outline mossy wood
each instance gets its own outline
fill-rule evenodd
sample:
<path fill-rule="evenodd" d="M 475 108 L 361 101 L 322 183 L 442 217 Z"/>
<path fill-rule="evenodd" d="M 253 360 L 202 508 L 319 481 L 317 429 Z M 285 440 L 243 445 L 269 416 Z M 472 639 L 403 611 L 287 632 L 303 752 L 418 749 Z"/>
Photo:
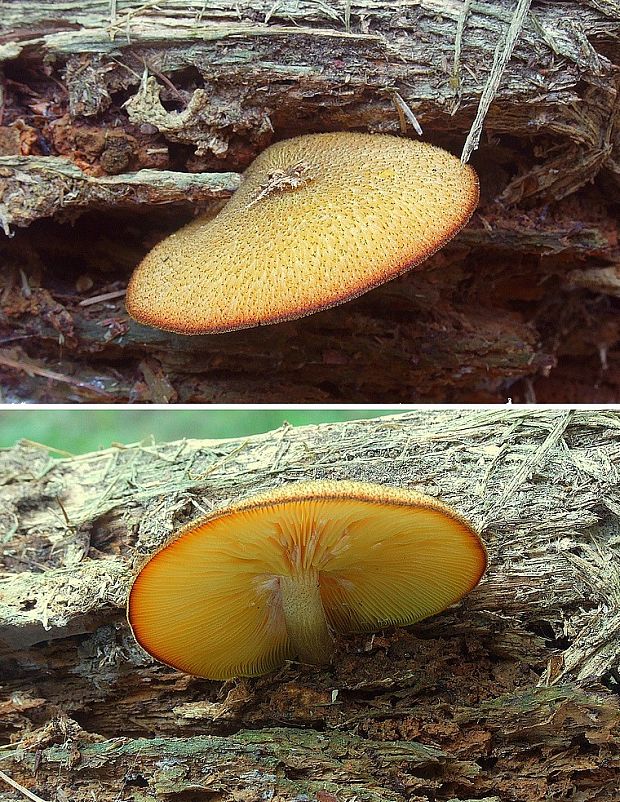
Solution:
<path fill-rule="evenodd" d="M 618 300 L 620 293 L 617 212 L 619 198 L 618 109 L 620 8 L 614 0 L 470 3 L 447 0 L 372 2 L 367 0 L 150 3 L 100 0 L 48 4 L 16 0 L 3 3 L 1 25 L 0 222 L 15 237 L 1 242 L 3 273 L 0 367 L 7 399 L 114 401 L 498 401 L 510 396 L 523 400 L 617 400 L 620 387 Z M 358 130 L 422 136 L 458 154 L 478 137 L 479 107 L 491 99 L 479 144 L 471 159 L 481 178 L 482 201 L 466 232 L 422 267 L 338 309 L 270 327 L 193 339 L 148 330 L 129 320 L 121 297 L 134 267 L 157 240 L 234 192 L 243 169 L 272 141 L 314 131 Z"/>
<path fill-rule="evenodd" d="M 618 665 L 620 658 L 620 412 L 503 410 L 414 412 L 389 418 L 276 431 L 248 439 L 141 444 L 60 460 L 28 443 L 0 452 L 2 568 L 0 583 L 1 700 L 0 770 L 46 800 L 168 800 L 238 800 L 411 802 L 491 799 L 506 802 L 541 802 L 553 799 L 611 802 L 617 798 L 620 728 Z M 125 620 L 124 605 L 135 564 L 187 521 L 229 501 L 289 482 L 311 478 L 352 479 L 404 486 L 442 499 L 481 527 L 491 562 L 484 581 L 461 605 L 408 629 L 340 639 L 332 667 L 319 668 L 290 663 L 277 673 L 250 680 L 223 683 L 196 679 L 155 663 L 135 645 Z M 15 800 L 15 793 L 6 786 L 0 800 Z"/>

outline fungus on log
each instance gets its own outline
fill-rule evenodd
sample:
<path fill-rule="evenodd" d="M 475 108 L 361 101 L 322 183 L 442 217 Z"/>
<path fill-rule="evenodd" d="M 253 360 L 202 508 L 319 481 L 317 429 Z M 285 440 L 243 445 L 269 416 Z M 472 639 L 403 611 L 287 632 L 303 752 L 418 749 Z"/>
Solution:
<path fill-rule="evenodd" d="M 557 401 L 611 401 L 620 394 L 617 203 L 620 196 L 617 105 L 620 24 L 615 1 L 587 0 L 532 4 L 503 0 L 492 3 L 456 3 L 445 0 L 375 3 L 368 0 L 239 4 L 231 0 L 182 9 L 173 3 L 65 3 L 61 15 L 55 6 L 22 0 L 3 5 L 2 20 L 3 99 L 0 145 L 0 220 L 14 238 L 1 241 L 3 270 L 0 373 L 6 399 L 122 401 L 364 402 L 552 400 Z M 135 265 L 164 237 L 230 196 L 250 162 L 274 142 L 316 132 L 355 131 L 413 137 L 419 124 L 424 140 L 459 156 L 488 88 L 494 91 L 472 164 L 480 176 L 481 202 L 466 230 L 421 267 L 339 308 L 261 329 L 189 338 L 144 328 L 128 318 L 122 296 Z"/>
<path fill-rule="evenodd" d="M 183 334 L 223 332 L 298 318 L 346 302 L 418 265 L 442 247 L 467 223 L 478 201 L 478 181 L 474 171 L 443 149 L 397 137 L 342 132 L 298 137 L 270 146 L 245 171 L 240 189 L 216 216 L 200 217 L 157 245 L 136 268 L 127 290 L 127 310 L 139 322 Z"/>
<path fill-rule="evenodd" d="M 380 419 L 280 430 L 240 440 L 178 442 L 117 447 L 75 458 L 54 459 L 43 450 L 25 444 L 0 452 L 0 537 L 3 541 L 0 582 L 0 767 L 8 775 L 46 800 L 129 800 L 189 798 L 206 788 L 225 798 L 298 800 L 303 793 L 317 800 L 357 798 L 380 801 L 501 799 L 540 802 L 572 795 L 586 802 L 615 798 L 619 771 L 620 711 L 617 677 L 620 654 L 619 464 L 620 415 L 617 411 L 503 409 L 418 411 Z M 125 619 L 125 604 L 136 566 L 197 515 L 215 514 L 235 500 L 311 477 L 403 486 L 448 503 L 481 531 L 491 559 L 484 581 L 458 605 L 408 628 L 339 637 L 332 665 L 320 667 L 290 663 L 271 674 L 225 683 L 191 677 L 158 663 L 137 646 Z"/>
<path fill-rule="evenodd" d="M 440 612 L 461 599 L 477 585 L 487 565 L 486 549 L 474 529 L 452 509 L 433 498 L 393 486 L 350 481 L 297 482 L 245 499 L 188 524 L 142 566 L 132 585 L 128 603 L 128 620 L 141 647 L 163 662 L 194 675 L 215 679 L 260 675 L 280 667 L 289 658 L 316 665 L 329 663 L 334 653 L 336 635 L 375 631 L 387 627 L 408 625 Z"/>

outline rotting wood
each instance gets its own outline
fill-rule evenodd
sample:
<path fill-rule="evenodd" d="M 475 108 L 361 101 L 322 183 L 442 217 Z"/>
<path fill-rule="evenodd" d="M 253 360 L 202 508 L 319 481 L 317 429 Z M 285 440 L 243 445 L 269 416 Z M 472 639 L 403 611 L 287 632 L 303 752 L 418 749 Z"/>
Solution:
<path fill-rule="evenodd" d="M 612 802 L 617 789 L 620 710 L 615 674 L 620 658 L 620 412 L 500 409 L 408 413 L 383 419 L 281 430 L 245 439 L 133 445 L 61 460 L 27 444 L 0 453 L 0 490 L 4 572 L 0 580 L 0 636 L 3 666 L 0 769 L 42 797 L 87 802 L 93 789 L 101 800 L 183 799 L 206 788 L 223 800 L 258 799 L 265 791 L 283 800 L 347 798 L 394 801 L 498 798 L 505 802 L 541 802 L 572 793 L 586 802 Z M 368 480 L 408 486 L 442 498 L 480 525 L 490 553 L 490 570 L 481 584 L 463 603 L 410 629 L 342 639 L 332 668 L 291 665 L 263 678 L 224 683 L 191 678 L 155 663 L 135 645 L 124 619 L 124 603 L 134 564 L 184 522 L 234 498 L 290 481 L 325 477 Z"/>
<path fill-rule="evenodd" d="M 168 1 L 153 6 L 128 1 L 111 25 L 107 0 L 85 4 L 68 1 L 61 17 L 27 0 L 4 4 L 1 28 L 6 45 L 0 55 L 9 65 L 17 58 L 54 61 L 67 95 L 49 110 L 62 131 L 63 102 L 68 104 L 73 123 L 89 132 L 88 122 L 110 113 L 114 93 L 134 91 L 115 119 L 128 129 L 130 121 L 151 127 L 165 152 L 167 140 L 187 143 L 212 164 L 246 165 L 248 144 L 255 152 L 269 142 L 276 126 L 279 136 L 312 128 L 364 127 L 369 130 L 398 132 L 400 123 L 387 90 L 397 91 L 428 132 L 467 131 L 497 44 L 507 32 L 515 11 L 513 0 L 470 4 L 465 26 L 461 4 L 444 0 L 424 0 L 415 6 L 399 0 L 386 4 L 364 0 L 349 5 L 354 32 L 348 34 L 343 25 L 344 3 L 284 2 L 275 4 L 256 0 L 242 9 L 234 2 L 183 4 Z M 511 137 L 554 135 L 565 147 L 559 171 L 551 170 L 544 185 L 530 181 L 532 193 L 542 199 L 563 197 L 594 177 L 577 167 L 574 156 L 601 153 L 592 163 L 616 180 L 618 166 L 613 144 L 617 129 L 616 76 L 613 62 L 588 41 L 603 34 L 608 42 L 617 42 L 620 19 L 613 17 L 613 10 L 581 1 L 537 5 L 529 17 L 513 18 L 521 37 L 498 85 L 486 94 L 495 99 L 485 122 L 489 134 L 510 133 Z M 204 86 L 189 90 L 173 82 L 185 70 L 197 71 Z M 39 186 L 38 215 L 48 215 L 56 209 Z M 8 224 L 24 225 L 28 220 L 9 207 L 5 213 Z M 182 111 L 166 111 L 160 95 L 185 105 Z M 601 118 L 612 134 L 607 145 L 599 140 Z M 99 166 L 106 142 L 90 158 Z M 79 161 L 80 145 L 66 155 Z M 455 56 L 459 61 L 459 79 L 453 75 Z M 5 177 L 15 181 L 9 161 Z M 130 157 L 138 161 L 146 156 L 137 152 Z M 521 172 L 533 175 L 536 164 Z M 87 206 L 89 188 L 83 187 Z"/>
<path fill-rule="evenodd" d="M 535 230 L 524 215 L 515 223 L 467 230 L 458 243 L 431 258 L 428 272 L 409 274 L 343 307 L 289 323 L 228 334 L 187 338 L 140 326 L 129 319 L 120 296 L 92 307 L 81 304 L 91 296 L 119 292 L 120 284 L 103 276 L 93 288 L 81 293 L 66 283 L 61 304 L 40 285 L 40 265 L 46 263 L 45 252 L 68 253 L 64 231 L 32 230 L 27 251 L 14 239 L 7 244 L 6 251 L 11 264 L 21 264 L 34 279 L 29 298 L 24 298 L 18 275 L 4 293 L 4 324 L 0 319 L 0 329 L 8 342 L 3 354 L 6 361 L 68 375 L 64 392 L 58 383 L 48 386 L 40 400 L 154 400 L 158 388 L 145 383 L 139 366 L 146 354 L 160 365 L 169 387 L 165 392 L 181 401 L 255 401 L 260 398 L 282 403 L 344 399 L 363 403 L 388 399 L 392 402 L 447 400 L 491 400 L 512 396 L 511 384 L 521 377 L 547 373 L 554 367 L 553 349 L 541 345 L 536 323 L 504 305 L 506 296 L 518 294 L 534 314 L 548 284 L 556 286 L 570 264 L 600 257 L 607 247 L 606 233 L 595 226 L 559 229 L 550 220 L 546 231 Z M 141 253 L 131 226 L 104 232 L 95 220 L 79 239 L 93 244 L 78 257 L 90 262 L 85 274 L 96 279 L 98 266 L 107 263 L 109 248 L 116 248 L 118 266 L 130 268 Z M 570 282 L 544 309 L 544 325 L 566 329 L 587 326 L 582 313 L 583 296 Z M 613 324 L 615 312 L 596 303 L 596 331 L 591 332 L 594 343 L 604 342 L 604 325 Z M 29 347 L 33 339 L 48 359 L 42 364 Z M 98 361 L 80 369 L 80 354 L 96 355 Z M 20 387 L 28 396 L 30 383 L 21 372 Z M 119 374 L 119 359 L 124 359 L 125 373 Z"/>
<path fill-rule="evenodd" d="M 141 205 L 202 203 L 230 195 L 239 186 L 239 175 L 232 173 L 183 173 L 160 170 L 140 170 L 132 174 L 95 177 L 90 177 L 69 161 L 58 157 L 0 157 L 0 187 L 2 194 L 0 205 L 0 224 L 7 235 L 11 234 L 11 225 L 27 225 L 35 219 L 62 213 L 66 215 L 80 208 L 97 209 L 104 208 L 126 209 Z M 10 176 L 10 181 L 3 185 L 2 176 Z"/>

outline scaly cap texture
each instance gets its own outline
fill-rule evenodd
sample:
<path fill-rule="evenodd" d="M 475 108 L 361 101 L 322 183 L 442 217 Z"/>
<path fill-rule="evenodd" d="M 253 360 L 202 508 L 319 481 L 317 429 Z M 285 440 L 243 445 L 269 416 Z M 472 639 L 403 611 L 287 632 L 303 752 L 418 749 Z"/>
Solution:
<path fill-rule="evenodd" d="M 473 169 L 439 147 L 395 136 L 340 132 L 303 136 L 280 142 L 264 150 L 246 171 L 240 188 L 217 216 L 202 216 L 158 244 L 137 267 L 129 284 L 126 303 L 129 312 L 138 322 L 183 334 L 222 332 L 301 317 L 349 300 L 419 264 L 446 243 L 467 223 L 478 201 L 478 179 Z"/>

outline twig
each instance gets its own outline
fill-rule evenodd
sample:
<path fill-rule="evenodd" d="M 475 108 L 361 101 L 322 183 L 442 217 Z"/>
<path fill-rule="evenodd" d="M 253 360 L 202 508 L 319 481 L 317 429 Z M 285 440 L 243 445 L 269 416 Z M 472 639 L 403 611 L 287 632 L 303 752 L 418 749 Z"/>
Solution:
<path fill-rule="evenodd" d="M 72 452 L 70 452 L 63 450 L 25 438 L 20 438 L 20 444 L 26 445 L 30 447 L 40 449 L 45 451 L 49 453 L 53 453 L 63 457 L 71 458 L 75 456 Z"/>
<path fill-rule="evenodd" d="M 453 114 L 457 111 L 460 104 L 461 93 L 460 70 L 460 62 L 463 34 L 470 8 L 471 0 L 463 0 L 463 4 L 457 22 L 457 28 L 455 38 L 454 51 L 453 72 L 452 79 L 456 97 L 454 106 L 451 113 Z"/>
<path fill-rule="evenodd" d="M 408 104 L 396 90 L 391 90 L 390 93 L 399 115 L 400 120 L 401 132 L 406 134 L 406 121 L 408 121 L 413 127 L 419 136 L 423 136 L 423 131 L 415 115 Z"/>
<path fill-rule="evenodd" d="M 29 362 L 21 362 L 17 360 L 0 353 L 0 365 L 20 370 L 29 375 L 36 375 L 72 384 L 79 384 L 78 381 L 62 374 L 43 368 Z"/>
<path fill-rule="evenodd" d="M 145 66 L 145 70 L 149 71 L 162 81 L 175 96 L 183 103 L 185 103 L 185 100 L 183 96 L 177 88 L 168 77 L 159 71 L 154 68 L 150 63 L 143 59 L 143 62 Z"/>
<path fill-rule="evenodd" d="M 275 1 L 265 15 L 264 24 L 268 24 L 272 17 L 274 13 L 278 10 L 279 4 L 279 0 L 275 0 Z"/>
<path fill-rule="evenodd" d="M 5 355 L 0 352 L 0 365 L 22 371 L 31 376 L 36 375 L 53 380 L 69 384 L 77 387 L 86 388 L 95 393 L 106 395 L 97 388 L 65 375 L 46 369 L 27 361 L 21 362 Z"/>
<path fill-rule="evenodd" d="M 489 108 L 497 92 L 498 87 L 505 68 L 510 58 L 519 35 L 523 27 L 532 0 L 518 0 L 511 22 L 503 39 L 499 41 L 495 51 L 493 64 L 481 96 L 477 113 L 465 143 L 461 158 L 463 164 L 467 163 L 473 151 L 477 149 L 482 131 L 483 123 Z"/>
<path fill-rule="evenodd" d="M 78 306 L 85 307 L 106 301 L 122 297 L 126 294 L 126 289 L 113 291 L 90 297 L 79 302 Z"/>
<path fill-rule="evenodd" d="M 27 789 L 15 781 L 7 775 L 2 771 L 0 769 L 0 779 L 4 780 L 6 783 L 34 802 L 47 802 L 44 800 L 40 797 Z"/>
<path fill-rule="evenodd" d="M 232 458 L 238 455 L 247 445 L 250 439 L 248 438 L 242 442 L 239 446 L 227 454 L 220 460 L 211 465 L 207 470 L 200 474 L 195 475 L 191 473 L 191 465 L 186 471 L 186 475 L 190 481 L 195 482 L 203 481 L 206 477 L 217 470 Z"/>
<path fill-rule="evenodd" d="M 281 428 L 281 432 L 272 467 L 272 471 L 277 471 L 279 468 L 281 460 L 284 454 L 289 449 L 290 443 L 285 440 L 287 433 L 293 428 L 288 422 L 284 422 Z"/>

